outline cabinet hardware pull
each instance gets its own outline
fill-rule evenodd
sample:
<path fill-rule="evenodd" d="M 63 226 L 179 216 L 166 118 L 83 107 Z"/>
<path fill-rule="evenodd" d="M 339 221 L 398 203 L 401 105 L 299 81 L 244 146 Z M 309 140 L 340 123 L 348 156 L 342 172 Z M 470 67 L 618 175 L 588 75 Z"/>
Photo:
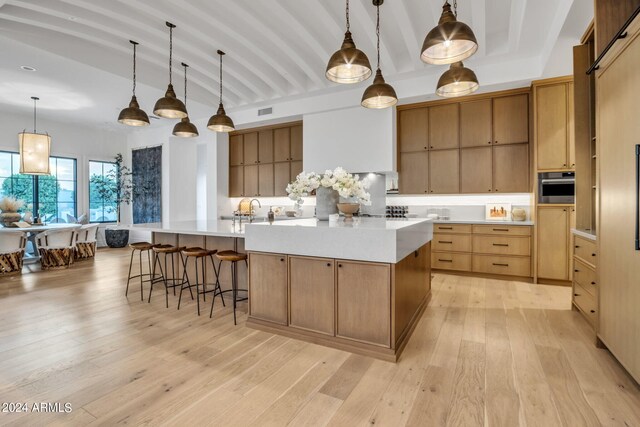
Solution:
<path fill-rule="evenodd" d="M 574 296 L 579 297 L 580 295 L 581 294 L 575 293 L 574 292 Z"/>
<path fill-rule="evenodd" d="M 338 264 L 338 267 L 341 268 L 342 268 L 342 264 Z"/>
<path fill-rule="evenodd" d="M 498 144 L 498 141 L 496 139 L 495 144 Z"/>
<path fill-rule="evenodd" d="M 508 244 L 503 244 L 493 243 L 493 246 L 502 247 L 507 247 L 510 245 Z"/>
<path fill-rule="evenodd" d="M 451 244 L 454 242 L 450 241 L 438 241 L 438 243 L 447 244 Z"/>
<path fill-rule="evenodd" d="M 280 258 L 280 261 L 283 262 L 284 262 L 284 258 Z"/>
<path fill-rule="evenodd" d="M 327 266 L 330 267 L 331 267 L 331 263 L 327 263 Z"/>
<path fill-rule="evenodd" d="M 426 150 L 427 148 L 425 145 L 424 149 Z"/>
<path fill-rule="evenodd" d="M 493 263 L 494 266 L 499 266 L 508 267 L 509 265 L 510 264 L 498 263 Z"/>
<path fill-rule="evenodd" d="M 493 227 L 493 231 L 508 232 L 509 230 L 510 229 L 494 228 Z"/>
<path fill-rule="evenodd" d="M 590 310 L 591 313 L 595 313 L 597 311 L 593 310 Z"/>
<path fill-rule="evenodd" d="M 579 245 L 575 245 L 576 250 L 577 249 L 581 247 Z"/>
<path fill-rule="evenodd" d="M 489 141 L 488 144 L 491 144 L 493 142 Z"/>
<path fill-rule="evenodd" d="M 596 253 L 592 253 L 592 256 L 595 257 L 596 255 Z"/>
<path fill-rule="evenodd" d="M 441 230 L 453 230 L 453 227 L 437 227 Z"/>
<path fill-rule="evenodd" d="M 596 282 L 592 281 L 591 284 L 592 285 L 596 285 Z"/>
<path fill-rule="evenodd" d="M 443 262 L 447 262 L 451 263 L 454 261 L 452 260 L 442 259 L 438 259 L 438 261 Z"/>
<path fill-rule="evenodd" d="M 578 272 L 581 270 L 575 269 L 574 268 L 574 272 Z"/>

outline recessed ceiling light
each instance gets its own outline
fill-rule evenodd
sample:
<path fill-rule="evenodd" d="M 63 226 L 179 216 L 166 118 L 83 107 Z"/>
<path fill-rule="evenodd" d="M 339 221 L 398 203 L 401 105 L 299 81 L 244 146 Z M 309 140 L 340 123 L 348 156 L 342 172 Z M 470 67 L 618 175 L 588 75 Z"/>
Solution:
<path fill-rule="evenodd" d="M 25 71 L 35 72 L 36 70 L 36 68 L 29 66 L 25 65 L 21 65 L 20 68 Z"/>

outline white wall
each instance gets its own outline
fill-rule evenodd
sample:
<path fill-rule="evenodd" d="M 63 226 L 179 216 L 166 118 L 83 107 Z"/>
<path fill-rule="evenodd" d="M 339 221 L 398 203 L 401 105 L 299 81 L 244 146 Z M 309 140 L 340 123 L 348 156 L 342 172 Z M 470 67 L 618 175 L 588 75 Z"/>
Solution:
<path fill-rule="evenodd" d="M 303 129 L 303 166 L 305 171 L 323 172 L 328 169 L 334 169 L 339 165 L 351 172 L 382 172 L 396 170 L 395 152 L 396 143 L 395 120 L 395 107 L 382 110 L 371 110 L 357 107 L 305 115 Z"/>

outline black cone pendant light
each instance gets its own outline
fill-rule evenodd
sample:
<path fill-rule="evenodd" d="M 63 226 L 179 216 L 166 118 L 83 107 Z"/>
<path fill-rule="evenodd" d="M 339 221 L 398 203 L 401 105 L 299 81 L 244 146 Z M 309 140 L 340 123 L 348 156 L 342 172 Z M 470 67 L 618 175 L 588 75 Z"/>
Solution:
<path fill-rule="evenodd" d="M 188 115 L 175 125 L 173 131 L 173 135 L 176 136 L 186 138 L 197 137 L 199 134 L 196 126 L 190 122 Z M 180 64 L 184 67 L 184 103 L 186 109 L 187 99 L 187 72 L 188 64 L 184 63 Z"/>
<path fill-rule="evenodd" d="M 377 42 L 377 69 L 373 84 L 368 87 L 365 91 L 362 98 L 361 105 L 366 108 L 377 109 L 382 109 L 390 107 L 398 103 L 397 96 L 393 87 L 385 82 L 380 66 L 380 5 L 382 5 L 385 0 L 373 0 L 373 4 L 376 6 L 377 12 L 377 22 L 376 26 Z"/>
<path fill-rule="evenodd" d="M 170 29 L 170 44 L 169 67 L 169 84 L 165 96 L 157 101 L 154 108 L 154 114 L 160 117 L 172 119 L 181 119 L 188 116 L 185 105 L 177 98 L 172 85 L 172 31 L 176 26 L 170 22 L 166 22 L 167 27 Z"/>
<path fill-rule="evenodd" d="M 451 64 L 450 69 L 443 74 L 439 79 L 436 92 L 438 96 L 447 97 L 454 97 L 467 95 L 476 91 L 479 87 L 478 79 L 475 74 L 471 69 L 464 67 L 463 62 L 458 62 Z"/>
<path fill-rule="evenodd" d="M 449 64 L 464 60 L 474 54 L 478 48 L 478 44 L 475 35 L 469 26 L 457 20 L 457 0 L 454 0 L 454 9 L 455 13 L 451 11 L 451 6 L 448 1 L 445 1 L 442 13 L 437 26 L 432 29 L 427 35 L 424 41 L 421 52 L 421 60 L 430 64 Z"/>
<path fill-rule="evenodd" d="M 136 86 L 136 50 L 137 42 L 130 40 L 130 42 L 133 46 L 133 95 L 129 104 L 129 106 L 121 111 L 118 117 L 118 122 L 126 125 L 139 127 L 142 126 L 148 126 L 150 123 L 147 114 L 140 108 L 135 94 Z"/>
<path fill-rule="evenodd" d="M 223 86 L 223 80 L 222 59 L 225 54 L 223 51 L 219 50 L 217 52 L 220 58 L 220 87 L 219 106 L 216 114 L 209 119 L 207 126 L 207 128 L 213 131 L 218 132 L 232 132 L 235 128 L 234 124 L 232 120 L 226 113 L 224 109 L 222 96 Z"/>
<path fill-rule="evenodd" d="M 365 53 L 357 49 L 352 37 L 350 30 L 349 11 L 349 0 L 346 0 L 346 22 L 347 28 L 341 48 L 332 55 L 326 69 L 326 78 L 331 81 L 343 84 L 348 84 L 357 83 L 367 79 L 371 76 L 372 72 L 370 63 Z"/>

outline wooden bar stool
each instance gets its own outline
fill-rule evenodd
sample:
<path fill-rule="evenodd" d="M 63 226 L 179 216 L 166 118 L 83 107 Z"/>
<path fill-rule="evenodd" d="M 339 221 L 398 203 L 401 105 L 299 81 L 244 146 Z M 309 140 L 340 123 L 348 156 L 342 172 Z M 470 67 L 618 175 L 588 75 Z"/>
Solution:
<path fill-rule="evenodd" d="M 178 311 L 181 303 L 182 292 L 186 287 L 191 293 L 191 287 L 196 286 L 197 311 L 200 316 L 200 295 L 203 295 L 203 298 L 206 302 L 206 293 L 213 293 L 213 299 L 215 302 L 215 297 L 219 295 L 222 297 L 219 281 L 217 280 L 218 274 L 213 257 L 218 251 L 214 249 L 211 250 L 198 247 L 184 249 L 180 252 L 184 257 L 184 266 L 183 283 L 180 290 L 178 305 Z M 211 262 L 216 280 L 212 290 L 207 290 L 205 261 L 208 257 Z M 195 268 L 195 283 L 191 284 L 187 269 L 189 262 L 193 257 Z M 200 275 L 198 269 L 198 260 L 200 260 Z M 200 281 L 200 276 L 202 279 L 202 284 Z M 202 285 L 202 290 L 199 289 Z"/>
<path fill-rule="evenodd" d="M 163 283 L 165 288 L 166 306 L 168 309 L 169 288 L 172 288 L 174 296 L 176 295 L 176 287 L 184 285 L 185 279 L 184 273 L 181 278 L 176 274 L 175 263 L 175 254 L 179 255 L 181 264 L 184 268 L 184 258 L 181 252 L 186 247 L 175 246 L 167 244 L 163 244 L 161 245 L 155 245 L 152 249 L 155 255 L 153 267 L 155 272 L 156 265 L 158 265 L 160 272 L 160 277 L 156 279 L 152 280 L 148 300 L 149 304 L 150 302 L 154 284 L 159 282 Z M 163 255 L 164 262 L 161 262 L 160 255 Z M 169 256 L 171 259 L 170 265 L 167 260 L 167 259 Z M 169 275 L 169 264 L 171 268 L 171 275 Z"/>
<path fill-rule="evenodd" d="M 226 261 L 230 262 L 232 287 L 230 290 L 221 291 L 221 295 L 227 292 L 232 292 L 233 299 L 233 303 L 234 325 L 237 325 L 236 312 L 237 302 L 246 301 L 248 297 L 238 299 L 237 294 L 239 292 L 247 292 L 247 289 L 238 289 L 237 278 L 237 263 L 243 261 L 244 261 L 248 270 L 248 258 L 247 254 L 241 253 L 234 251 L 229 250 L 216 253 L 216 257 L 219 261 L 218 268 L 218 273 L 221 273 L 222 262 Z M 212 302 L 210 313 L 210 318 L 212 317 L 215 298 Z M 220 289 L 219 278 L 219 274 L 217 274 L 216 286 Z M 223 303 L 224 305 L 224 298 Z"/>
<path fill-rule="evenodd" d="M 153 282 L 153 280 L 157 279 L 155 272 L 155 264 L 152 268 L 151 251 L 155 245 L 147 242 L 139 242 L 135 243 L 129 244 L 129 248 L 132 250 L 129 269 L 127 284 L 125 295 L 126 297 L 128 294 L 130 279 L 140 278 L 140 292 L 141 300 L 144 301 L 143 288 L 144 282 Z M 133 258 L 137 250 L 139 257 L 139 274 L 132 276 Z M 148 260 L 148 273 L 144 273 L 143 269 L 142 252 L 146 252 Z"/>

